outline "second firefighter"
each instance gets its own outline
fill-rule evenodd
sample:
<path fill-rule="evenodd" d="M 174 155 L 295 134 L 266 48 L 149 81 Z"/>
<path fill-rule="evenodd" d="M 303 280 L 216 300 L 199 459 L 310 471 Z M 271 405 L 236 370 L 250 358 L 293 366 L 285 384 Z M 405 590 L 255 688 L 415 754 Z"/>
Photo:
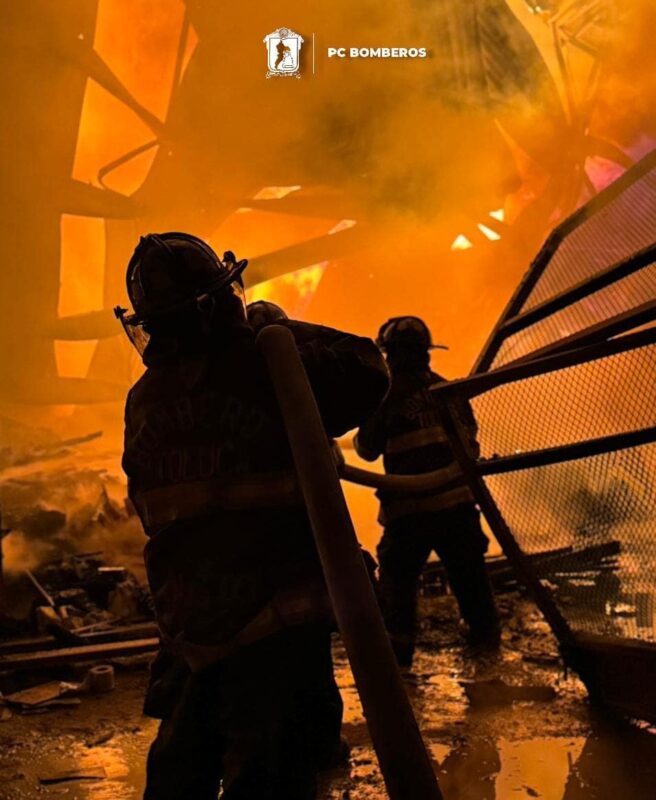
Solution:
<path fill-rule="evenodd" d="M 379 490 L 380 508 L 379 520 L 384 527 L 384 533 L 378 547 L 382 609 L 399 665 L 411 666 L 415 647 L 417 590 L 420 574 L 431 553 L 435 551 L 445 567 L 450 585 L 469 630 L 469 641 L 474 646 L 497 647 L 500 638 L 498 618 L 484 562 L 488 541 L 481 527 L 480 516 L 468 487 L 461 486 L 441 493 L 431 491 L 408 495 Z M 455 459 L 444 428 L 442 401 L 430 386 L 445 380 L 430 369 L 431 334 L 425 323 L 416 316 L 392 318 L 381 327 L 377 342 L 385 353 L 391 376 L 390 391 L 376 413 L 360 428 L 355 440 L 356 450 L 362 458 L 372 461 L 382 455 L 386 472 L 392 474 L 420 474 L 452 466 Z M 464 403 L 456 411 L 474 443 L 476 436 L 476 422 L 468 404 Z"/>

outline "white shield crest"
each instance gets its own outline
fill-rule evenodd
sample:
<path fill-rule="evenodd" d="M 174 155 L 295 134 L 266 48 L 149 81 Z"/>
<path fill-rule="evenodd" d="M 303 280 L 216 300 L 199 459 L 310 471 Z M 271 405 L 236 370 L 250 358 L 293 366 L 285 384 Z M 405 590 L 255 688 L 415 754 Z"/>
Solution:
<path fill-rule="evenodd" d="M 281 76 L 292 76 L 300 78 L 300 53 L 304 38 L 287 28 L 282 27 L 267 35 L 263 40 L 267 48 L 268 68 L 266 77 Z"/>

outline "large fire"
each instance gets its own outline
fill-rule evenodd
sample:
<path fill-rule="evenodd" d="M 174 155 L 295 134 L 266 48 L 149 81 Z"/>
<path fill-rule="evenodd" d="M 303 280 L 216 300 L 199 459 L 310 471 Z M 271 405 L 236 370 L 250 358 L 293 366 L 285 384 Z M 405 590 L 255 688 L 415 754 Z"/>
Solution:
<path fill-rule="evenodd" d="M 482 96 L 474 106 L 440 97 L 432 71 L 447 57 L 438 50 L 411 74 L 383 65 L 356 64 L 348 79 L 342 65 L 325 62 L 322 36 L 317 37 L 316 79 L 307 76 L 289 96 L 290 86 L 267 85 L 265 90 L 276 93 L 278 106 L 260 119 L 248 93 L 262 93 L 261 43 L 242 42 L 230 55 L 231 71 L 198 79 L 199 55 L 203 43 L 182 0 L 99 0 L 93 46 L 134 101 L 131 108 L 92 78 L 87 79 L 70 177 L 141 201 L 140 192 L 160 159 L 179 156 L 178 138 L 208 121 L 185 117 L 171 135 L 154 132 L 155 122 L 165 123 L 181 101 L 176 93 L 188 75 L 202 94 L 183 100 L 196 115 L 216 92 L 227 104 L 214 122 L 217 136 L 225 129 L 240 129 L 231 150 L 222 154 L 226 173 L 217 176 L 216 209 L 199 208 L 199 229 L 219 252 L 229 248 L 252 260 L 298 244 L 355 231 L 363 233 L 357 247 L 327 259 L 320 249 L 305 262 L 248 287 L 248 299 L 273 299 L 293 316 L 373 336 L 386 317 L 409 312 L 425 317 L 437 340 L 450 344 L 449 352 L 438 356 L 433 368 L 449 377 L 466 373 L 509 295 L 549 228 L 593 192 L 607 184 L 625 168 L 615 156 L 637 157 L 652 145 L 654 132 L 629 55 L 650 59 L 642 24 L 653 12 L 645 1 L 615 17 L 604 33 L 600 59 L 569 46 L 565 71 L 554 46 L 554 23 L 572 13 L 576 3 L 553 4 L 541 14 L 522 0 L 508 0 L 508 5 L 536 46 L 562 104 L 563 128 L 539 117 L 552 101 L 534 90 L 535 109 L 524 105 L 519 113 L 500 115 Z M 60 317 L 107 309 L 124 300 L 118 263 L 144 230 L 141 216 L 123 223 L 67 213 L 61 215 Z M 60 377 L 115 380 L 117 361 L 129 358 L 119 340 L 55 341 L 56 367 Z M 231 7 L 222 10 L 222 30 L 227 38 L 242 28 L 268 30 L 275 23 L 268 11 Z M 96 428 L 93 409 L 67 407 L 44 413 L 44 421 L 62 427 L 62 435 Z M 348 492 L 358 525 L 368 545 L 376 540 L 375 503 L 367 490 Z M 162 214 L 170 227 L 185 226 L 184 199 L 194 186 L 159 188 L 171 194 L 171 209 Z M 358 14 L 356 29 L 374 38 L 388 32 L 387 14 L 372 8 L 371 18 Z M 261 154 L 281 146 L 288 182 L 274 184 Z M 104 405 L 99 417 L 117 453 L 121 411 Z M 416 9 L 415 25 L 428 38 L 436 35 L 436 17 Z M 585 130 L 577 129 L 577 118 L 595 86 L 597 90 Z M 325 38 L 340 30 L 333 18 L 321 18 Z M 190 156 L 203 180 L 203 152 Z M 303 172 L 315 175 L 313 186 L 298 181 Z M 122 226 L 120 248 L 113 244 L 117 226 Z M 307 17 L 300 4 L 296 11 L 300 26 Z M 599 145 L 586 155 L 581 148 L 591 143 Z M 132 361 L 121 373 L 135 372 Z M 151 208 L 140 208 L 146 220 Z"/>

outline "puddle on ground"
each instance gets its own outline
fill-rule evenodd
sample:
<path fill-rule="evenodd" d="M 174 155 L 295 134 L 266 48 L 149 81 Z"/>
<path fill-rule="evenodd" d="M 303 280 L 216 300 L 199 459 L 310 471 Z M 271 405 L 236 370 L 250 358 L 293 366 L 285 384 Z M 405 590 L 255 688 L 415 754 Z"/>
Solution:
<path fill-rule="evenodd" d="M 456 741 L 428 743 L 445 800 L 522 800 L 527 797 L 551 800 L 651 800 L 656 783 L 656 736 L 639 730 L 607 727 L 586 737 L 538 737 L 528 740 L 493 739 L 477 733 L 471 736 L 466 727 Z M 38 765 L 36 774 L 53 774 L 62 768 L 93 769 L 102 766 L 107 777 L 101 781 L 71 782 L 50 786 L 24 785 L 0 794 L 1 800 L 25 800 L 38 797 L 64 797 L 68 800 L 138 800 L 143 790 L 143 763 L 151 732 L 137 736 L 120 734 L 103 746 L 90 748 L 75 743 L 67 753 L 52 754 Z M 384 800 L 386 796 L 373 752 L 367 742 L 353 747 L 349 766 L 323 775 L 319 800 Z M 487 722 L 494 724 L 494 714 Z"/>
<path fill-rule="evenodd" d="M 628 725 L 614 726 L 593 716 L 582 685 L 572 676 L 566 677 L 554 658 L 536 662 L 533 656 L 537 645 L 546 652 L 555 651 L 555 642 L 532 620 L 530 609 L 507 618 L 508 635 L 499 659 L 468 660 L 462 647 L 424 638 L 411 673 L 405 676 L 407 689 L 435 765 L 445 800 L 523 800 L 530 797 L 551 800 L 651 800 L 656 796 L 656 734 Z M 29 717 L 17 715 L 0 724 L 0 800 L 33 800 L 53 797 L 68 800 L 141 800 L 143 789 L 145 756 L 158 724 L 140 715 L 147 675 L 117 675 L 118 687 L 112 695 L 86 698 L 77 709 Z M 344 733 L 352 746 L 349 765 L 322 775 L 318 800 L 385 800 L 386 796 L 354 683 L 343 649 L 335 644 L 335 672 L 344 701 Z M 554 698 L 547 702 L 522 702 L 491 707 L 470 707 L 461 685 L 461 681 L 500 681 L 517 686 L 541 685 L 553 688 Z M 66 769 L 94 769 L 100 766 L 105 770 L 103 780 L 40 786 L 38 777 L 54 775 Z M 452 631 L 446 630 L 442 639 L 457 640 Z M 413 800 L 412 787 L 408 787 L 408 800 Z"/>

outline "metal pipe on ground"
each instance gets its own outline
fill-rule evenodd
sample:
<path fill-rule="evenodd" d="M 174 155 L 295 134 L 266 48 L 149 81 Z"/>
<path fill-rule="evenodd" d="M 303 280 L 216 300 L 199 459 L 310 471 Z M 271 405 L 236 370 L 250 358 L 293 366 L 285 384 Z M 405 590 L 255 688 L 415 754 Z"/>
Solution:
<path fill-rule="evenodd" d="M 35 670 L 53 668 L 86 661 L 101 660 L 155 653 L 160 648 L 160 639 L 158 637 L 125 641 L 67 647 L 58 649 L 33 652 L 18 652 L 0 656 L 0 672 L 7 670 Z"/>
<path fill-rule="evenodd" d="M 291 333 L 281 326 L 271 325 L 262 330 L 258 338 L 258 345 L 266 360 L 286 427 L 300 484 L 336 617 L 349 659 L 371 737 L 390 800 L 442 800 L 442 795 L 402 681 L 368 576 L 342 490 L 336 466 L 312 391 Z"/>

